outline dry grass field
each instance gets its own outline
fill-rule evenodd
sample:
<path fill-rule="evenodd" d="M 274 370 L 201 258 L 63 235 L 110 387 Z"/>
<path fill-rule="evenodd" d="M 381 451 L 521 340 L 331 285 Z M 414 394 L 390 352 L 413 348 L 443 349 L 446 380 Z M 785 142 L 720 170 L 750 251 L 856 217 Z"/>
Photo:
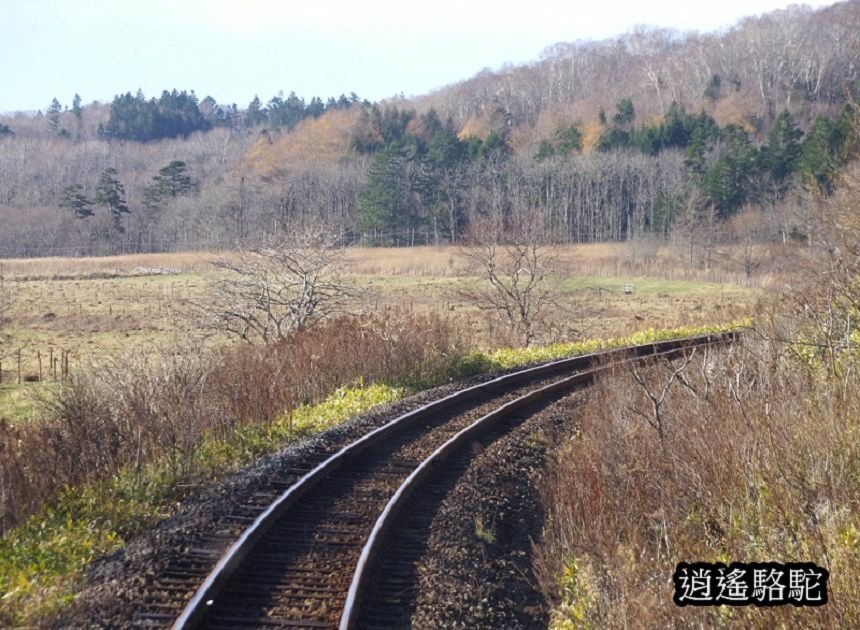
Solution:
<path fill-rule="evenodd" d="M 0 260 L 4 281 L 0 289 L 9 299 L 0 324 L 0 354 L 4 382 L 0 386 L 0 491 L 0 527 L 7 527 L 0 549 L 0 621 L 33 625 L 72 600 L 88 561 L 114 549 L 167 514 L 195 484 L 222 475 L 295 439 L 293 416 L 305 408 L 318 423 L 324 402 L 338 410 L 365 395 L 365 384 L 380 385 L 364 405 L 502 364 L 475 350 L 518 344 L 509 327 L 465 297 L 483 284 L 459 248 L 349 249 L 343 274 L 365 294 L 354 306 L 364 317 L 334 319 L 264 347 L 239 343 L 233 338 L 201 329 L 190 303 L 212 300 L 212 284 L 225 273 L 212 264 L 221 256 L 239 257 L 234 252 L 85 259 Z M 758 298 L 760 277 L 742 283 L 730 268 L 688 272 L 667 254 L 649 259 L 615 245 L 560 249 L 555 272 L 546 278 L 556 301 L 537 324 L 535 344 L 627 335 L 642 329 L 727 322 L 751 312 Z M 56 361 L 68 359 L 72 376 L 58 385 L 53 382 Z"/>
<path fill-rule="evenodd" d="M 11 298 L 0 338 L 0 415 L 17 420 L 31 416 L 33 399 L 40 391 L 39 379 L 49 382 L 62 372 L 65 357 L 71 369 L 142 347 L 164 348 L 195 332 L 198 323 L 188 303 L 206 301 L 210 281 L 217 276 L 213 261 L 236 255 L 230 252 L 195 252 L 96 258 L 55 258 L 3 260 L 0 265 Z M 615 336 L 650 327 L 665 327 L 726 321 L 747 313 L 754 302 L 756 291 L 739 285 L 746 279 L 725 269 L 706 273 L 684 270 L 664 254 L 648 261 L 626 245 L 599 244 L 558 249 L 555 274 L 547 282 L 556 292 L 556 301 L 541 321 L 541 341 L 567 341 L 588 337 Z M 344 269 L 346 278 L 366 290 L 356 309 L 366 312 L 437 313 L 455 321 L 483 348 L 512 343 L 504 325 L 478 309 L 463 294 L 482 285 L 458 247 L 348 249 Z M 233 340 L 216 336 L 210 343 L 228 343 Z M 635 286 L 632 295 L 623 293 L 625 283 Z"/>

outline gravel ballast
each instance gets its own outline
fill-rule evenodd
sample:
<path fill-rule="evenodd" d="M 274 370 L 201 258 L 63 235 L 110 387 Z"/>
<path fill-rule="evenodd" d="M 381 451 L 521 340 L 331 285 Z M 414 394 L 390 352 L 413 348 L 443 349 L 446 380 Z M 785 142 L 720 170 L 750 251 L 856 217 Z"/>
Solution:
<path fill-rule="evenodd" d="M 543 514 L 536 489 L 548 454 L 572 428 L 570 407 L 578 393 L 548 407 L 480 452 L 448 495 L 434 518 L 427 550 L 419 565 L 420 591 L 411 620 L 415 627 L 545 627 L 549 613 L 531 569 L 531 545 L 543 527 Z M 268 496 L 273 496 L 272 481 L 288 478 L 292 470 L 312 467 L 356 438 L 402 414 L 491 376 L 480 376 L 465 382 L 435 388 L 391 405 L 385 405 L 312 438 L 301 441 L 261 460 L 227 479 L 197 489 L 179 506 L 176 513 L 110 556 L 97 560 L 88 570 L 86 582 L 73 607 L 56 622 L 56 627 L 136 627 L 135 611 L 163 595 L 167 604 L 171 596 L 152 592 L 151 584 L 176 567 L 177 559 L 196 549 L 210 550 L 213 563 L 232 541 L 224 532 L 239 532 L 241 528 L 224 520 L 226 516 L 259 504 L 261 510 Z"/>

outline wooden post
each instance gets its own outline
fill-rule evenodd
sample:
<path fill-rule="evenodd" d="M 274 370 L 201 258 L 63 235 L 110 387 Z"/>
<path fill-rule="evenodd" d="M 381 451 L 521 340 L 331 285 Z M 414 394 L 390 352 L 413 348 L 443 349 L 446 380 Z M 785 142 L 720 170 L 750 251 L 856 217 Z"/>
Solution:
<path fill-rule="evenodd" d="M 17 351 L 17 382 L 20 386 L 21 382 L 21 352 L 20 347 Z"/>
<path fill-rule="evenodd" d="M 41 354 L 40 350 L 37 350 L 38 372 L 38 382 L 42 383 L 42 361 Z"/>
<path fill-rule="evenodd" d="M 57 381 L 56 380 L 56 372 L 53 353 L 53 348 L 52 345 L 49 349 L 49 369 L 53 374 L 53 380 Z"/>

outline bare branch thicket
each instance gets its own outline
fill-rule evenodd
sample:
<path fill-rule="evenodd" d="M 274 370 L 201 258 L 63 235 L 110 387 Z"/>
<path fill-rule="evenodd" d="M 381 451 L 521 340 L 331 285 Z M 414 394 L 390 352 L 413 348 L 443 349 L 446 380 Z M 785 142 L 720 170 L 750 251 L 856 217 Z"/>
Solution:
<path fill-rule="evenodd" d="M 688 355 L 685 351 L 683 359 L 677 367 L 667 361 L 666 366 L 670 371 L 670 376 L 665 382 L 661 382 L 654 388 L 650 387 L 636 366 L 635 362 L 628 363 L 628 369 L 634 380 L 641 388 L 649 400 L 652 413 L 648 414 L 628 405 L 627 409 L 644 419 L 658 434 L 661 444 L 665 444 L 665 434 L 666 428 L 665 417 L 662 407 L 671 388 L 676 379 L 683 378 L 683 374 L 692 361 L 696 353 L 696 348 L 693 348 Z"/>
<path fill-rule="evenodd" d="M 712 252 L 717 235 L 718 222 L 715 209 L 706 203 L 702 193 L 697 187 L 692 187 L 687 197 L 684 209 L 672 226 L 672 243 L 681 261 L 688 265 L 690 269 L 697 268 L 709 269 Z"/>
<path fill-rule="evenodd" d="M 761 272 L 766 262 L 772 262 L 772 256 L 768 256 L 768 250 L 766 244 L 771 228 L 768 224 L 769 220 L 760 212 L 746 206 L 740 213 L 725 223 L 724 227 L 726 242 L 734 245 L 716 253 L 730 266 L 741 270 L 748 279 L 752 278 L 757 272 Z M 778 232 L 773 228 L 772 235 Z"/>
<path fill-rule="evenodd" d="M 9 289 L 6 283 L 2 265 L 0 265 L 0 330 L 2 330 L 2 326 L 5 320 L 6 314 L 9 309 L 11 302 L 11 298 Z"/>
<path fill-rule="evenodd" d="M 4 356 L 3 352 L 6 339 L 5 327 L 6 328 L 8 314 L 11 308 L 12 300 L 10 288 L 5 278 L 3 267 L 0 264 L 0 359 Z"/>
<path fill-rule="evenodd" d="M 835 359 L 842 354 L 842 350 L 855 344 L 860 318 L 860 217 L 857 213 L 857 200 L 860 195 L 860 161 L 855 160 L 838 175 L 838 186 L 835 193 L 829 197 L 819 194 L 810 212 L 816 226 L 813 245 L 821 257 L 816 259 L 804 275 L 790 287 L 787 296 L 798 321 L 806 323 L 802 332 L 806 344 L 816 348 L 819 355 L 830 367 L 835 369 Z M 846 152 L 856 158 L 860 149 L 860 105 L 851 102 L 852 118 Z M 792 336 L 786 335 L 785 341 L 797 341 Z"/>
<path fill-rule="evenodd" d="M 558 256 L 554 247 L 543 244 L 541 230 L 527 220 L 520 221 L 516 226 L 505 225 L 500 217 L 484 216 L 473 220 L 470 231 L 470 244 L 462 251 L 479 277 L 484 288 L 461 292 L 462 296 L 480 309 L 492 312 L 508 325 L 525 345 L 530 345 L 536 337 L 536 326 L 542 309 L 554 301 L 554 294 L 546 285 L 546 278 L 552 271 Z"/>
<path fill-rule="evenodd" d="M 315 321 L 348 312 L 348 307 L 354 304 L 360 293 L 357 288 L 339 277 L 346 255 L 336 236 L 321 228 L 308 228 L 287 238 L 255 248 L 240 251 L 237 258 L 221 258 L 214 265 L 224 273 L 212 285 L 212 296 L 208 303 L 196 303 L 197 310 L 202 311 L 206 328 L 225 331 L 247 341 L 259 341 L 265 344 L 280 340 L 291 332 L 305 327 Z"/>

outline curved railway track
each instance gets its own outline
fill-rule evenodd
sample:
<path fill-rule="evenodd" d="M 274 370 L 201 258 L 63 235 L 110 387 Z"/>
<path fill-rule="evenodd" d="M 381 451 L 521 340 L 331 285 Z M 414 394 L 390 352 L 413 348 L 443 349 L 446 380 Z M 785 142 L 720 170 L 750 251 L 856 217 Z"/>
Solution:
<path fill-rule="evenodd" d="M 735 334 L 729 333 L 650 344 L 558 361 L 508 374 L 439 399 L 401 416 L 372 431 L 306 471 L 292 471 L 292 476 L 273 482 L 284 489 L 268 506 L 242 506 L 235 518 L 236 525 L 247 525 L 222 557 L 213 558 L 212 546 L 190 550 L 183 569 L 161 580 L 160 587 L 173 596 L 167 604 L 153 597 L 135 617 L 139 626 L 173 625 L 174 629 L 276 627 L 322 628 L 389 627 L 406 625 L 415 584 L 414 566 L 421 551 L 428 519 L 469 460 L 467 445 L 478 439 L 493 440 L 566 393 L 593 380 L 595 373 L 627 360 L 657 356 L 670 357 L 695 346 L 730 342 Z M 179 606 L 197 589 L 182 611 Z M 231 531 L 221 537 L 235 537 Z"/>

